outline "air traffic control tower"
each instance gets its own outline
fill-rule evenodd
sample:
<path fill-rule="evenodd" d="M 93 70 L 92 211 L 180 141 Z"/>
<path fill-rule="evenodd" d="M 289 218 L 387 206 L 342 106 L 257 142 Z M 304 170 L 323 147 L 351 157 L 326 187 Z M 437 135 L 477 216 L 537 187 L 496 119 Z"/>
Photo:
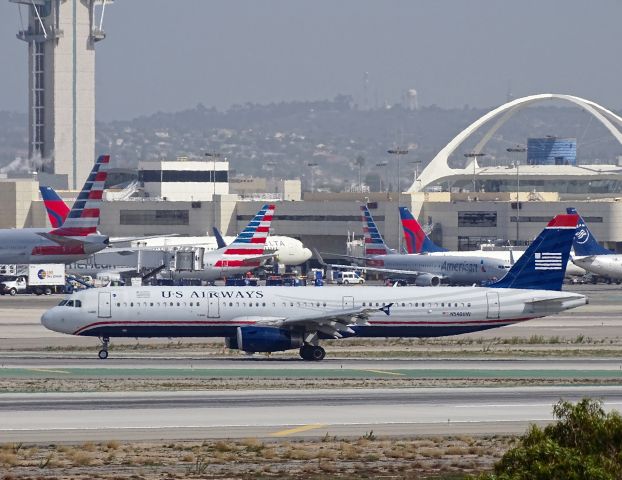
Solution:
<path fill-rule="evenodd" d="M 66 176 L 68 189 L 78 189 L 83 184 L 92 166 L 95 156 L 95 43 L 106 38 L 102 28 L 105 8 L 112 0 L 8 0 L 18 5 L 21 28 L 16 37 L 28 43 L 29 137 L 29 155 L 32 170 Z M 96 7 L 100 15 L 96 19 Z"/>

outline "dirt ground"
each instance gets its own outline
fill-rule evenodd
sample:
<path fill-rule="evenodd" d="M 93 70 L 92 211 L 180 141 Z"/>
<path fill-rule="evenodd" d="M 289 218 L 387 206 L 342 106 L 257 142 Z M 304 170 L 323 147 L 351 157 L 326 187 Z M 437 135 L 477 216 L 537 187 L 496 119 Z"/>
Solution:
<path fill-rule="evenodd" d="M 503 436 L 475 437 L 468 436 L 394 439 L 378 438 L 371 431 L 362 437 L 352 439 L 329 437 L 314 441 L 278 440 L 264 442 L 251 438 L 239 441 L 221 441 L 154 443 L 124 443 L 113 441 L 75 445 L 56 444 L 48 445 L 5 444 L 0 447 L 0 471 L 2 480 L 51 479 L 63 480 L 76 479 L 112 479 L 129 478 L 138 480 L 191 478 L 242 479 L 282 478 L 301 479 L 339 478 L 344 479 L 367 478 L 456 479 L 489 470 L 514 441 L 512 437 Z"/>

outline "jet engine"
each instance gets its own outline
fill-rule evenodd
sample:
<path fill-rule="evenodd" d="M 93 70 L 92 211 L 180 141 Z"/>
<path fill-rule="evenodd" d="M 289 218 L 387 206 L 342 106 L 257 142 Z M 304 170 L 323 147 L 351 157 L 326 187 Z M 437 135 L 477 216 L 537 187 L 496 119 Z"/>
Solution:
<path fill-rule="evenodd" d="M 270 352 L 283 351 L 298 348 L 302 346 L 304 342 L 302 333 L 274 327 L 264 327 L 246 326 L 244 327 L 238 327 L 236 337 L 230 337 L 225 339 L 226 346 L 229 348 L 242 350 L 248 352 Z"/>
<path fill-rule="evenodd" d="M 418 275 L 415 280 L 415 286 L 436 286 L 440 285 L 441 280 L 439 276 L 427 273 L 423 273 L 425 274 Z"/>

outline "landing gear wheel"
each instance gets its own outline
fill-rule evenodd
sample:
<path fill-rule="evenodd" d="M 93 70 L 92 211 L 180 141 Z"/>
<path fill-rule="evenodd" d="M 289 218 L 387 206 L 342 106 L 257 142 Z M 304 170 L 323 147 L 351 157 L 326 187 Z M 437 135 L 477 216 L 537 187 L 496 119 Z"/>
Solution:
<path fill-rule="evenodd" d="M 108 353 L 109 337 L 103 337 L 102 340 L 102 347 L 100 351 L 98 353 L 98 357 L 103 360 L 107 359 L 108 357 Z"/>
<path fill-rule="evenodd" d="M 304 345 L 300 348 L 299 353 L 300 357 L 304 360 L 310 360 L 311 358 L 311 351 L 313 347 L 310 345 Z"/>
<path fill-rule="evenodd" d="M 315 346 L 311 348 L 309 360 L 316 361 L 320 361 L 324 359 L 326 354 L 324 349 L 319 346 Z"/>

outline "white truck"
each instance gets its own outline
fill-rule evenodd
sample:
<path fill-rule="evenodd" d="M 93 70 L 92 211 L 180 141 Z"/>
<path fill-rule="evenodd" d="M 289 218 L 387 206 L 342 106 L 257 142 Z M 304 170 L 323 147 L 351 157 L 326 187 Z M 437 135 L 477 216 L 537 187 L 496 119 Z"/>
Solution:
<path fill-rule="evenodd" d="M 30 265 L 19 265 L 14 268 L 8 269 L 12 274 L 2 276 L 0 283 L 0 295 L 4 295 L 8 294 L 13 296 L 19 293 L 34 293 L 38 295 L 55 293 L 63 291 L 65 283 L 65 264 L 32 264 Z"/>

